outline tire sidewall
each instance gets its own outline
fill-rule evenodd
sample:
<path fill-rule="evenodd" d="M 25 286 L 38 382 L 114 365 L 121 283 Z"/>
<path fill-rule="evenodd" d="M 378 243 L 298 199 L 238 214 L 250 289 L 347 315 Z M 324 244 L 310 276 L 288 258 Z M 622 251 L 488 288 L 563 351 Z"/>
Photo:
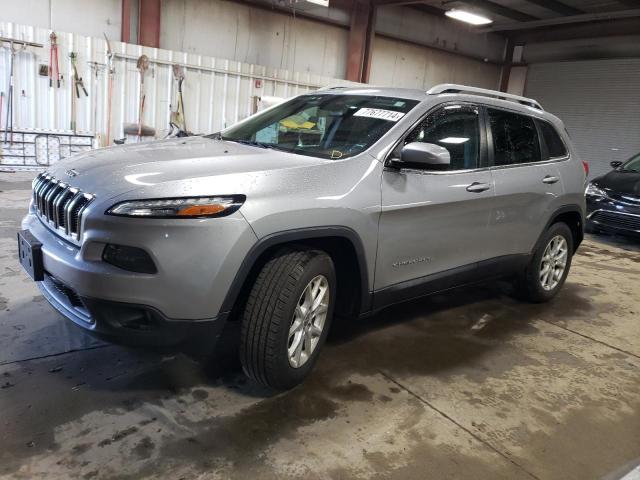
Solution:
<path fill-rule="evenodd" d="M 336 277 L 334 265 L 330 257 L 322 252 L 311 258 L 303 267 L 302 274 L 297 279 L 294 294 L 286 302 L 284 309 L 284 321 L 276 334 L 276 357 L 275 373 L 278 378 L 273 380 L 278 384 L 288 388 L 302 382 L 313 368 L 329 332 L 333 316 L 337 292 L 336 287 Z M 290 365 L 288 355 L 288 347 L 289 331 L 297 303 L 304 290 L 310 281 L 318 275 L 326 276 L 329 286 L 329 304 L 323 330 L 318 342 L 311 356 L 303 366 L 295 368 Z"/>

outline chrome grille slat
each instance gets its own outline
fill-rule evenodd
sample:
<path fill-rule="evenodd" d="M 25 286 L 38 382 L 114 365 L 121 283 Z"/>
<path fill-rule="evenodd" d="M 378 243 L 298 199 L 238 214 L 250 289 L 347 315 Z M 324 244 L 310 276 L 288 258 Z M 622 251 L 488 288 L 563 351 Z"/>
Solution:
<path fill-rule="evenodd" d="M 60 190 L 59 182 L 56 180 L 52 180 L 53 185 L 47 192 L 45 196 L 44 203 L 44 213 L 46 217 L 49 221 L 53 221 L 53 206 L 54 200 Z"/>
<path fill-rule="evenodd" d="M 54 226 L 57 228 L 60 227 L 60 205 L 65 198 L 68 194 L 68 184 L 60 183 L 61 190 L 54 200 L 53 203 L 53 211 L 52 209 Z"/>
<path fill-rule="evenodd" d="M 33 183 L 33 197 L 34 207 L 39 218 L 47 225 L 51 227 L 59 234 L 77 242 L 81 237 L 81 225 L 83 212 L 93 199 L 93 195 L 85 193 L 59 180 L 48 174 L 40 174 Z"/>

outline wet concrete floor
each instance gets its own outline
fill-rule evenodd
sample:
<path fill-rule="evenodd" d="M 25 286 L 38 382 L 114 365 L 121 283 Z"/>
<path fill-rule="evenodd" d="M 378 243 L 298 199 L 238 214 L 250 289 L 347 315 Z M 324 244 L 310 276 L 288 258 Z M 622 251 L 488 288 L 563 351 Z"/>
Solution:
<path fill-rule="evenodd" d="M 334 332 L 309 380 L 298 388 L 278 395 L 250 384 L 236 366 L 230 366 L 222 375 L 181 355 L 164 355 L 105 344 L 90 338 L 67 323 L 49 307 L 17 264 L 15 233 L 28 202 L 30 182 L 27 174 L 0 174 L 0 478 L 173 478 L 259 478 L 556 479 L 620 478 L 640 461 L 640 244 L 621 239 L 589 237 L 575 258 L 573 269 L 563 291 L 548 305 L 528 305 L 512 299 L 508 285 L 500 283 L 462 289 L 387 309 L 367 321 L 343 325 Z"/>

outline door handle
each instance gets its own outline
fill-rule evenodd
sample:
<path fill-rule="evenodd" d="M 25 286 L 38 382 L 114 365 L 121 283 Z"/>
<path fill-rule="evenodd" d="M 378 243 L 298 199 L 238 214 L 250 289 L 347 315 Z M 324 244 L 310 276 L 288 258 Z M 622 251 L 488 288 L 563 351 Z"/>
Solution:
<path fill-rule="evenodd" d="M 559 181 L 559 178 L 555 176 L 548 175 L 543 178 L 542 182 L 546 184 L 553 184 Z"/>
<path fill-rule="evenodd" d="M 479 193 L 487 190 L 491 188 L 491 184 L 485 183 L 473 182 L 472 184 L 466 187 L 467 192 Z"/>

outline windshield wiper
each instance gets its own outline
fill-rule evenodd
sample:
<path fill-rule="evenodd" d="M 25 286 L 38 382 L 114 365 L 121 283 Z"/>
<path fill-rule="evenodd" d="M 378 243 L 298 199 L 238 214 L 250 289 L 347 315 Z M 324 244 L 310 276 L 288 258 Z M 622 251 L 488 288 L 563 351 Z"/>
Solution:
<path fill-rule="evenodd" d="M 273 146 L 270 144 L 268 144 L 260 142 L 250 140 L 238 139 L 227 138 L 220 136 L 220 139 L 225 141 L 229 141 L 242 144 L 245 145 L 256 146 L 262 148 L 270 148 Z"/>

